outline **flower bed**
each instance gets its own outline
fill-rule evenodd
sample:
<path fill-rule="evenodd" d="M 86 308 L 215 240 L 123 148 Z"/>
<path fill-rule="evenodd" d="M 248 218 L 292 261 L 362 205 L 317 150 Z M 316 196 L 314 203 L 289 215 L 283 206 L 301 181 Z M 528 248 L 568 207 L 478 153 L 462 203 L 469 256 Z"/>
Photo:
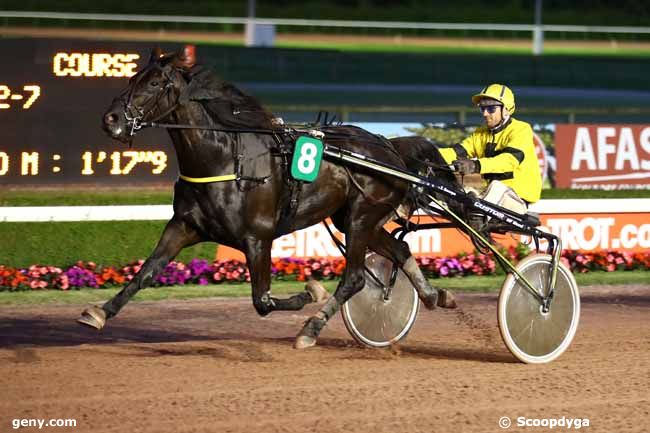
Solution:
<path fill-rule="evenodd" d="M 53 289 L 64 290 L 87 288 L 105 288 L 121 286 L 133 279 L 145 261 L 141 260 L 122 267 L 103 267 L 91 262 L 79 262 L 65 269 L 51 266 L 32 265 L 28 268 L 19 269 L 0 265 L 0 291 L 33 290 Z M 154 280 L 153 286 L 168 286 L 188 284 L 197 284 L 202 285 L 228 283 L 250 282 L 250 276 L 245 263 L 232 260 L 209 263 L 205 260 L 194 259 L 190 263 L 170 262 Z M 575 273 L 581 273 L 593 271 L 644 270 L 650 269 L 650 252 L 634 253 L 607 251 L 592 253 L 564 250 L 561 261 Z M 416 259 L 427 278 L 433 278 L 475 275 L 491 275 L 501 271 L 491 256 L 476 253 L 459 255 L 452 257 L 421 257 Z M 330 260 L 322 259 L 297 259 L 287 258 L 273 261 L 271 271 L 273 278 L 277 280 L 288 280 L 305 281 L 309 279 L 328 280 L 340 278 L 345 268 L 345 259 Z M 520 246 L 511 248 L 503 253 L 515 263 L 526 256 L 528 251 Z"/>

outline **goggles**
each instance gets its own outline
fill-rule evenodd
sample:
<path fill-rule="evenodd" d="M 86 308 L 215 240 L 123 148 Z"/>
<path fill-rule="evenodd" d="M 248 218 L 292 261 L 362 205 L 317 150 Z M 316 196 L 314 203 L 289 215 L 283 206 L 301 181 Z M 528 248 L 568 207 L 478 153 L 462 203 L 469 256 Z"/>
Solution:
<path fill-rule="evenodd" d="M 481 114 L 485 111 L 486 111 L 490 114 L 491 114 L 495 113 L 498 107 L 502 107 L 502 105 L 479 105 L 478 107 Z"/>

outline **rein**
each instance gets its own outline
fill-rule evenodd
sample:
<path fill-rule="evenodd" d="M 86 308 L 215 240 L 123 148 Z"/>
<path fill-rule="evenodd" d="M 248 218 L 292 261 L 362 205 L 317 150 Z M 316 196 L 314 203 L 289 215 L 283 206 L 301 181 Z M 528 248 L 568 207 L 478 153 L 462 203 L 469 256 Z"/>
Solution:
<path fill-rule="evenodd" d="M 314 125 L 309 129 L 301 129 L 286 127 L 281 129 L 265 128 L 226 128 L 217 126 L 170 123 L 162 123 L 158 121 L 167 117 L 179 107 L 179 102 L 174 103 L 163 112 L 157 115 L 154 120 L 143 121 L 144 118 L 153 113 L 161 100 L 169 96 L 173 81 L 164 69 L 157 63 L 153 63 L 135 76 L 135 85 L 141 81 L 146 71 L 155 68 L 160 69 L 166 82 L 160 86 L 153 98 L 153 103 L 149 102 L 141 107 L 133 105 L 134 86 L 126 93 L 120 96 L 125 107 L 123 113 L 130 128 L 130 137 L 135 136 L 137 132 L 143 128 L 154 128 L 184 130 L 203 130 L 234 134 L 247 133 L 269 135 L 273 136 L 279 145 L 283 141 L 279 136 L 293 135 L 295 133 L 304 133 L 319 139 L 323 139 L 326 133 Z M 264 183 L 268 182 L 268 176 L 263 178 L 251 178 L 242 176 L 241 169 L 241 161 L 243 157 L 239 152 L 239 138 L 236 138 L 233 153 L 235 161 L 235 173 L 223 175 L 197 178 L 179 174 L 179 178 L 187 182 L 203 184 L 208 183 L 234 181 L 238 183 L 242 180 Z M 390 141 L 379 135 L 388 150 L 401 157 Z M 332 138 L 340 137 L 349 138 L 348 134 L 342 134 L 335 131 L 328 131 L 327 134 Z M 346 172 L 357 188 L 363 195 L 363 190 L 355 181 L 346 166 Z"/>
<path fill-rule="evenodd" d="M 289 132 L 289 129 L 270 129 L 236 128 L 222 128 L 210 126 L 183 124 L 178 124 L 160 123 L 151 121 L 153 122 L 139 122 L 140 128 L 145 127 L 173 129 L 184 129 L 207 130 L 230 133 L 252 133 L 273 135 L 276 134 Z"/>

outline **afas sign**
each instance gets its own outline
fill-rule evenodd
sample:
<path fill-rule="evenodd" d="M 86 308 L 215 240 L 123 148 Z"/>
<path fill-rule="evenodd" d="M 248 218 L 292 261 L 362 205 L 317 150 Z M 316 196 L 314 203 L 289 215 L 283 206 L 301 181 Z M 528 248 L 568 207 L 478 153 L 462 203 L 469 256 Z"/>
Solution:
<path fill-rule="evenodd" d="M 557 156 L 557 187 L 579 189 L 650 189 L 650 125 L 588 125 L 556 124 L 555 145 Z"/>

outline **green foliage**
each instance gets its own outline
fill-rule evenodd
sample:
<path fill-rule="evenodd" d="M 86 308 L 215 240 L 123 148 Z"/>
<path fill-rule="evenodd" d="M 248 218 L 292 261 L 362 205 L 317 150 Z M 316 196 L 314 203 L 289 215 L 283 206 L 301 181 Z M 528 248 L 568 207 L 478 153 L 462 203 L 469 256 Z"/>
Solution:
<path fill-rule="evenodd" d="M 610 199 L 633 198 L 650 198 L 650 189 L 640 190 L 614 190 L 610 191 L 600 190 L 583 190 L 557 189 L 552 188 L 542 190 L 542 199 Z"/>
<path fill-rule="evenodd" d="M 423 126 L 411 128 L 405 128 L 410 132 L 414 134 L 426 137 L 441 145 L 449 146 L 460 142 L 469 135 L 476 129 L 476 125 L 464 125 L 426 124 L 421 125 Z M 544 144 L 547 150 L 553 150 L 554 146 L 554 131 L 546 125 L 535 125 L 534 130 Z"/>
<path fill-rule="evenodd" d="M 415 135 L 419 135 L 430 139 L 436 143 L 447 146 L 450 146 L 460 142 L 470 134 L 475 129 L 474 127 L 452 126 L 422 125 L 421 127 L 411 128 L 407 128 L 407 130 Z"/>
<path fill-rule="evenodd" d="M 41 264 L 57 266 L 65 266 L 73 264 L 79 260 L 90 261 L 103 265 L 122 265 L 131 261 L 147 258 L 154 249 L 165 225 L 164 221 L 109 221 L 107 222 L 58 222 L 36 223 L 13 223 L 5 222 L 0 225 L 0 264 L 16 267 L 25 267 L 35 264 Z M 179 256 L 179 260 L 188 262 L 193 258 L 203 258 L 211 261 L 215 258 L 216 243 L 202 243 L 186 249 Z"/>
<path fill-rule="evenodd" d="M 161 204 L 171 204 L 173 196 L 173 186 L 165 188 L 115 188 L 103 190 L 85 190 L 69 188 L 63 189 L 30 189 L 24 188 L 12 190 L 8 189 L 0 190 L 0 206 L 38 206 L 61 205 L 72 206 L 95 205 L 138 205 Z"/>
<path fill-rule="evenodd" d="M 407 130 L 415 135 L 423 136 L 428 138 L 439 144 L 447 146 L 453 145 L 460 142 L 475 130 L 477 126 L 471 125 L 464 125 L 424 124 L 422 126 L 413 128 L 407 128 Z M 554 132 L 545 126 L 534 126 L 535 132 L 544 143 L 547 149 L 552 149 L 554 146 Z"/>

